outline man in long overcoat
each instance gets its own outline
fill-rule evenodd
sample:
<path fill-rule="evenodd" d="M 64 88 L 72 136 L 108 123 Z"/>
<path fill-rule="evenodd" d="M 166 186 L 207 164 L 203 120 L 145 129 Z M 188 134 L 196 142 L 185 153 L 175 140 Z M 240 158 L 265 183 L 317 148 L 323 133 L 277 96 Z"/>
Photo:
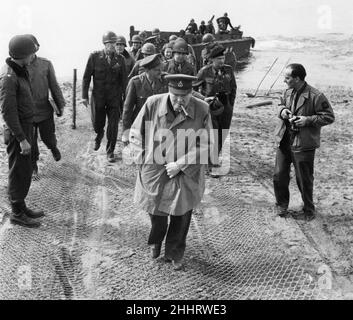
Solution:
<path fill-rule="evenodd" d="M 149 213 L 152 226 L 148 241 L 151 248 L 153 258 L 157 258 L 160 254 L 162 243 L 165 237 L 165 261 L 172 261 L 175 270 L 182 270 L 184 252 L 193 209 L 198 206 L 204 193 L 205 175 L 205 167 L 213 155 L 213 142 L 212 123 L 208 104 L 203 101 L 192 96 L 192 82 L 197 78 L 187 75 L 178 74 L 165 76 L 169 87 L 169 93 L 157 95 L 148 98 L 130 129 L 130 146 L 134 151 L 135 162 L 139 165 L 139 169 L 135 191 L 135 201 L 141 209 Z M 168 227 L 168 216 L 170 220 Z"/>

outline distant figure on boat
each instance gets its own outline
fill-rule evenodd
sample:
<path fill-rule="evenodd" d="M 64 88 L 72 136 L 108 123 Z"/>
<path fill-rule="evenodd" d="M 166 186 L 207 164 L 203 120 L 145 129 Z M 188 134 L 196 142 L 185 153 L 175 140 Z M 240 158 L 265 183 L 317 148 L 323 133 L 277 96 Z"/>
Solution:
<path fill-rule="evenodd" d="M 200 25 L 199 28 L 199 34 L 204 35 L 206 32 L 207 26 L 206 28 L 205 21 L 202 20 Z"/>
<path fill-rule="evenodd" d="M 227 13 L 224 13 L 224 16 L 221 17 L 216 20 L 216 21 L 218 25 L 218 33 L 220 34 L 229 33 L 229 29 L 228 31 L 227 29 L 229 25 L 232 30 L 237 30 L 241 27 L 239 26 L 235 28 L 234 28 L 231 23 Z"/>
<path fill-rule="evenodd" d="M 197 34 L 198 30 L 198 28 L 197 24 L 196 24 L 194 19 L 191 19 L 189 24 L 188 25 L 186 29 L 186 33 L 191 34 Z"/>
<path fill-rule="evenodd" d="M 205 33 L 208 33 L 215 34 L 215 29 L 213 23 L 214 16 L 210 19 L 212 20 L 209 20 L 207 25 L 206 28 Z"/>

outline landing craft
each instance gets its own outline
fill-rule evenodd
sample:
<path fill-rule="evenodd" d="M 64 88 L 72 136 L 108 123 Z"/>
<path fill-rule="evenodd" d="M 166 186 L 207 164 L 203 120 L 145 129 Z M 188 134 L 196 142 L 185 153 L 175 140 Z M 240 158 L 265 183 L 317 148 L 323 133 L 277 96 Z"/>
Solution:
<path fill-rule="evenodd" d="M 238 60 L 242 58 L 246 58 L 250 53 L 250 48 L 254 48 L 255 44 L 255 39 L 251 37 L 243 37 L 243 31 L 240 31 L 240 27 L 228 31 L 230 33 L 226 33 L 218 34 L 220 33 L 213 34 L 217 42 L 221 44 L 227 48 L 232 48 Z M 181 32 L 185 30 L 178 31 L 180 32 L 161 31 L 160 34 L 161 38 L 168 40 L 171 35 L 182 36 L 193 48 L 196 56 L 197 62 L 197 70 L 202 66 L 201 52 L 205 45 L 202 41 L 202 34 L 190 34 Z M 130 26 L 130 41 L 132 36 L 138 34 L 140 31 L 135 30 L 134 26 Z M 145 31 L 147 38 L 152 38 L 152 31 Z"/>

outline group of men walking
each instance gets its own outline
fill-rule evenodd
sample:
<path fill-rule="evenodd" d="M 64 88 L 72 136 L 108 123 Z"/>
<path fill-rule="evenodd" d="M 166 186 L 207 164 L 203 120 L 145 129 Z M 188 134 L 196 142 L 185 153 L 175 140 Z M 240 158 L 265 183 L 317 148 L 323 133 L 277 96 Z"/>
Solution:
<path fill-rule="evenodd" d="M 123 128 L 122 141 L 128 147 L 136 162 L 138 170 L 135 193 L 135 203 L 150 215 L 151 227 L 148 243 L 151 247 L 151 256 L 155 259 L 160 256 L 163 241 L 165 240 L 165 262 L 172 262 L 175 270 L 182 270 L 184 252 L 193 209 L 200 204 L 204 191 L 206 172 L 218 166 L 218 157 L 230 128 L 237 88 L 234 72 L 231 66 L 225 64 L 226 48 L 215 41 L 205 42 L 204 65 L 199 71 L 186 59 L 190 54 L 190 47 L 184 39 L 175 37 L 168 44 L 157 38 L 156 45 L 150 42 L 145 43 L 140 36 L 133 36 L 131 49 L 127 49 L 126 39 L 110 31 L 103 35 L 104 49 L 92 53 L 89 57 L 83 77 L 82 90 L 83 105 L 91 108 L 92 123 L 95 134 L 94 151 L 100 148 L 107 122 L 106 134 L 107 140 L 106 148 L 107 160 L 114 163 L 119 121 L 122 117 Z M 36 141 L 39 132 L 43 141 L 51 151 L 55 160 L 59 161 L 61 157 L 56 142 L 53 112 L 48 94 L 49 90 L 61 116 L 65 104 L 50 61 L 35 56 L 40 46 L 32 35 L 22 35 L 12 38 L 9 45 L 10 57 L 0 75 L 0 106 L 6 126 L 5 133 L 9 163 L 8 195 L 12 207 L 11 222 L 30 227 L 39 227 L 38 218 L 44 216 L 43 211 L 30 210 L 25 203 L 33 172 L 37 171 L 38 149 Z M 310 220 L 315 217 L 315 207 L 313 203 L 313 171 L 315 150 L 320 144 L 320 128 L 334 121 L 333 109 L 325 96 L 305 82 L 306 71 L 301 64 L 291 64 L 286 68 L 285 81 L 288 87 L 279 111 L 279 126 L 276 134 L 278 145 L 274 178 L 274 185 L 278 215 L 286 217 L 289 200 L 289 178 L 290 164 L 294 163 L 298 185 L 304 204 L 303 212 L 295 217 Z M 168 59 L 160 53 L 167 47 L 171 48 L 172 56 Z M 190 141 L 190 134 L 199 138 Z M 89 97 L 91 80 L 94 84 Z"/>

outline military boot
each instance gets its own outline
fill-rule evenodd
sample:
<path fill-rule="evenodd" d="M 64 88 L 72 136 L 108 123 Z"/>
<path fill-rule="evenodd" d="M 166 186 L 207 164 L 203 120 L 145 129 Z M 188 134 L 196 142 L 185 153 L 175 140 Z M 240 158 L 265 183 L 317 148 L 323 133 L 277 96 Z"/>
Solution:
<path fill-rule="evenodd" d="M 40 222 L 34 220 L 27 216 L 25 212 L 25 204 L 12 204 L 12 212 L 10 218 L 10 220 L 11 224 L 18 225 L 25 227 L 33 228 L 37 228 L 40 226 Z"/>

